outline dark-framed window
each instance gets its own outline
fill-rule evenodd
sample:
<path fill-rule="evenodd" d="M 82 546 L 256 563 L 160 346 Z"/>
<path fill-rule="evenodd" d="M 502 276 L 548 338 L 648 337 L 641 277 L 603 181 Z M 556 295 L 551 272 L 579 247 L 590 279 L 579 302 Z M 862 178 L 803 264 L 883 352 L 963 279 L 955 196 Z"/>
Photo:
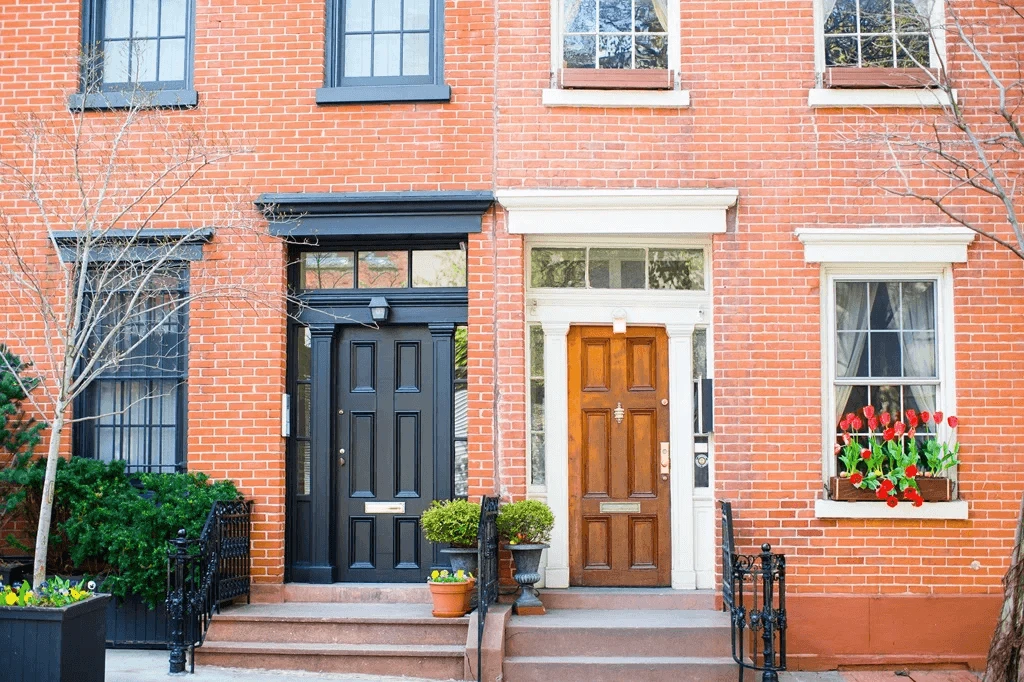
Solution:
<path fill-rule="evenodd" d="M 71 106 L 89 108 L 122 108 L 132 106 L 195 106 L 198 98 L 193 86 L 194 21 L 195 13 L 194 0 L 82 0 L 83 36 L 83 58 L 80 93 L 72 97 Z"/>
<path fill-rule="evenodd" d="M 184 470 L 186 466 L 188 297 L 189 272 L 187 263 L 176 263 L 145 279 L 145 292 L 138 294 L 138 275 L 121 277 L 111 268 L 98 269 L 91 277 L 93 284 L 85 307 L 99 312 L 91 353 L 106 353 L 118 358 L 91 382 L 75 403 L 74 454 L 106 461 L 124 460 L 128 471 L 165 472 Z M 103 347 L 98 346 L 105 337 L 113 341 Z"/>
<path fill-rule="evenodd" d="M 327 0 L 327 12 L 325 47 L 325 85 L 317 91 L 317 103 L 333 103 L 379 101 L 449 101 L 451 88 L 443 82 L 443 64 L 444 0 Z"/>

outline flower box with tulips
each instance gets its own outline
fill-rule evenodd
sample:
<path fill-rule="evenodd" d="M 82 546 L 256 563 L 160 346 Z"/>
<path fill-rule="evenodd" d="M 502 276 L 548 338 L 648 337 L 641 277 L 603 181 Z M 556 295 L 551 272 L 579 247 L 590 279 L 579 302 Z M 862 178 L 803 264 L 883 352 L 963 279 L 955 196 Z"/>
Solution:
<path fill-rule="evenodd" d="M 830 499 L 841 501 L 879 501 L 895 508 L 902 500 L 918 508 L 925 502 L 942 502 L 954 499 L 954 482 L 942 474 L 958 464 L 959 443 L 941 441 L 936 432 L 947 427 L 954 432 L 958 425 L 958 417 L 950 416 L 943 421 L 943 412 L 928 413 L 907 409 L 904 421 L 886 411 L 878 414 L 872 406 L 866 406 L 856 413 L 849 413 L 840 420 L 840 440 L 834 448 L 843 469 L 839 475 L 829 480 Z"/>

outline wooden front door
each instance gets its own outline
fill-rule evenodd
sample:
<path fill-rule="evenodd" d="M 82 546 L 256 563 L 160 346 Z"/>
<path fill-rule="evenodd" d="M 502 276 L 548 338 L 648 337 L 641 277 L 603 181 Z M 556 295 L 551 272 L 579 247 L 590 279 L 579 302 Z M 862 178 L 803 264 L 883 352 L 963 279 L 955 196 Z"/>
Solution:
<path fill-rule="evenodd" d="M 435 451 L 433 444 L 433 381 L 442 379 L 451 382 L 450 367 L 435 368 L 432 356 L 432 338 L 428 327 L 392 325 L 376 329 L 354 326 L 344 328 L 338 348 L 338 412 L 337 421 L 338 501 L 338 579 L 344 582 L 422 582 L 430 571 L 432 551 L 420 532 L 419 518 L 434 497 Z M 447 377 L 434 377 L 435 370 L 444 372 Z"/>
<path fill-rule="evenodd" d="M 607 586 L 670 586 L 670 514 L 668 474 L 662 471 L 662 457 L 668 458 L 669 431 L 667 334 L 662 328 L 630 327 L 625 334 L 614 334 L 611 327 L 571 327 L 568 337 L 570 583 L 574 585 Z"/>

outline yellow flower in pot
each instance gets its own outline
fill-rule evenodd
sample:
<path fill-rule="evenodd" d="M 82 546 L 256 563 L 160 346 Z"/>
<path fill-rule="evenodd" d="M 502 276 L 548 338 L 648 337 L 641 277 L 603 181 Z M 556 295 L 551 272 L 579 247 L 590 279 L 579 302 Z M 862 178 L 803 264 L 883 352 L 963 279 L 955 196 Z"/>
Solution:
<path fill-rule="evenodd" d="M 433 570 L 428 583 L 433 602 L 433 615 L 437 617 L 452 618 L 464 616 L 469 611 L 471 593 L 476 581 L 472 574 L 459 569 L 453 573 L 446 570 Z"/>

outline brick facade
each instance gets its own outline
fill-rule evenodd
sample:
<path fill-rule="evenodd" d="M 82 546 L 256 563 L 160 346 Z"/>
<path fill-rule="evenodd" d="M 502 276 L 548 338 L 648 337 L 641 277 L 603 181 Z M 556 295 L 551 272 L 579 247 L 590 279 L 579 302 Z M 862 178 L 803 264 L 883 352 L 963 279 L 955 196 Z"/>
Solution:
<path fill-rule="evenodd" d="M 729 214 L 729 231 L 713 237 L 713 331 L 715 387 L 715 496 L 735 501 L 740 547 L 767 540 L 790 558 L 789 589 L 810 623 L 829 607 L 813 600 L 841 594 L 857 617 L 859 651 L 822 652 L 797 622 L 791 650 L 807 652 L 806 667 L 821 667 L 880 652 L 895 662 L 931 645 L 872 644 L 866 620 L 899 618 L 912 599 L 931 596 L 917 617 L 954 619 L 957 607 L 980 613 L 970 626 L 991 627 L 1009 554 L 1024 476 L 1015 454 L 1023 439 L 1014 427 L 1014 405 L 1024 400 L 1024 380 L 1014 373 L 1024 347 L 1024 318 L 1014 310 L 1024 295 L 1021 260 L 980 238 L 954 270 L 956 377 L 961 442 L 960 491 L 971 507 L 968 521 L 827 520 L 814 518 L 814 499 L 821 496 L 821 282 L 818 265 L 805 263 L 795 228 L 948 224 L 935 209 L 882 192 L 872 181 L 880 170 L 880 146 L 861 142 L 871 132 L 908 129 L 923 119 L 919 109 L 811 109 L 806 94 L 814 85 L 814 16 L 810 0 L 721 3 L 681 0 L 681 80 L 693 103 L 686 109 L 546 107 L 540 90 L 550 87 L 551 3 L 541 0 L 495 4 L 472 0 L 449 0 L 446 5 L 445 80 L 453 89 L 450 103 L 315 105 L 314 90 L 323 84 L 324 0 L 249 3 L 196 0 L 195 83 L 201 106 L 173 114 L 252 148 L 197 180 L 196 193 L 236 191 L 246 203 L 262 192 L 308 192 L 562 188 L 736 188 L 741 199 Z M 271 584 L 284 580 L 285 446 L 278 430 L 286 363 L 285 314 L 269 304 L 256 314 L 211 302 L 191 310 L 188 467 L 234 481 L 257 502 L 253 568 L 256 581 Z M 508 233 L 506 214 L 498 205 L 484 216 L 483 231 L 469 239 L 470 496 L 497 489 L 508 498 L 522 498 L 527 483 L 524 239 Z M 12 134 L 24 116 L 65 116 L 64 97 L 76 88 L 80 1 L 47 4 L 11 3 L 0 18 L 0 73 L 5 95 L 0 105 L 0 155 L 17 153 Z M 197 273 L 270 253 L 269 298 L 280 301 L 285 288 L 285 248 L 278 243 L 243 236 L 210 244 Z M 962 99 L 980 121 L 991 113 L 992 95 L 981 72 L 952 40 L 948 51 Z M 1023 37 L 987 6 L 968 12 L 997 34 L 985 43 L 997 50 L 997 67 L 1010 68 Z M 956 204 L 973 219 L 1002 233 L 999 208 L 971 194 Z M 5 327 L 33 330 L 17 350 L 34 359 L 33 344 L 44 343 L 34 320 L 12 309 L 0 311 Z M 982 631 L 955 660 L 979 664 L 987 634 Z M 6 187 L 4 212 L 22 209 Z M 892 596 L 871 613 L 865 598 Z M 113 114 L 90 113 L 98 123 Z"/>

